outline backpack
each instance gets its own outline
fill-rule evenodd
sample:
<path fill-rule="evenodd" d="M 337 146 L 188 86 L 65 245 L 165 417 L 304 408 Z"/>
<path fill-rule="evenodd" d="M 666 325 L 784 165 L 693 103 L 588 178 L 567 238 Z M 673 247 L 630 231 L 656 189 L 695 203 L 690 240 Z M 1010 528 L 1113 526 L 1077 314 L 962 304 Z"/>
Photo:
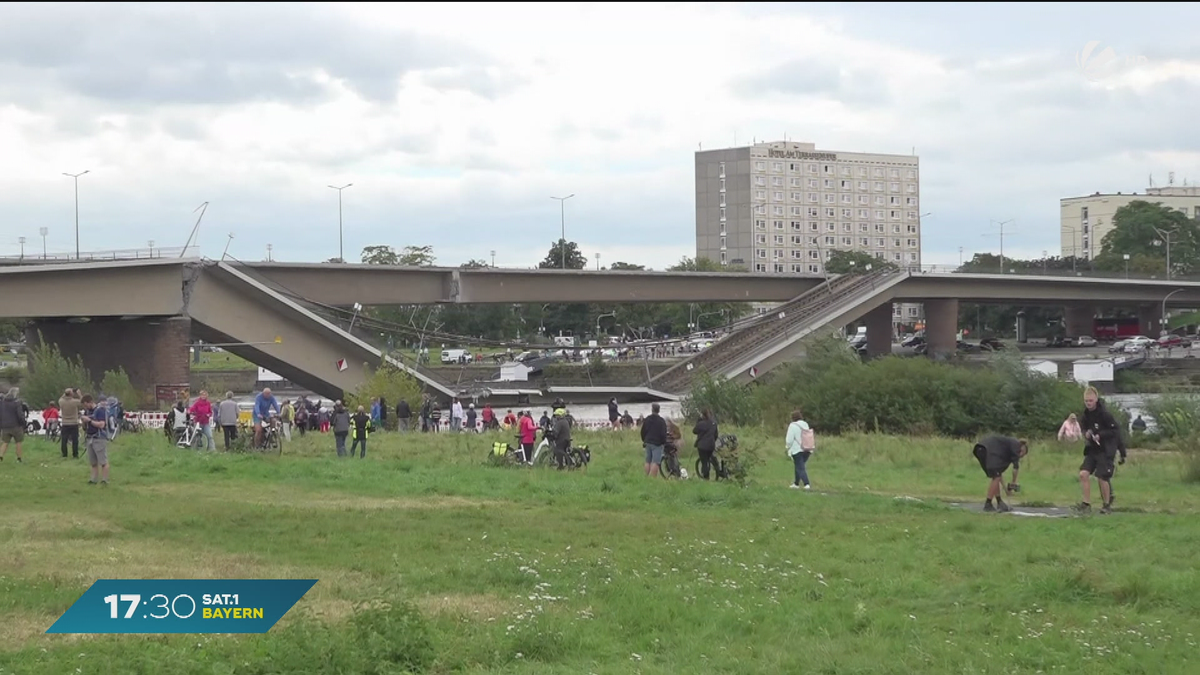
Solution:
<path fill-rule="evenodd" d="M 815 432 L 810 428 L 802 430 L 800 442 L 802 451 L 815 452 L 816 448 Z"/>

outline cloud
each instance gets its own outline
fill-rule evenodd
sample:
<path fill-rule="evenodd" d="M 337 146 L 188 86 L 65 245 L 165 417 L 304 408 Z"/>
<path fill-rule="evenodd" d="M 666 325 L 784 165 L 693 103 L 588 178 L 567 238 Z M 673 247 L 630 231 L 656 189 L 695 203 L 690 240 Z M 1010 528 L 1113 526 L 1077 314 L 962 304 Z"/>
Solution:
<path fill-rule="evenodd" d="M 448 265 L 496 253 L 502 264 L 536 264 L 559 234 L 561 211 L 549 195 L 577 194 L 566 205 L 566 232 L 588 255 L 662 268 L 695 251 L 694 151 L 783 136 L 838 150 L 921 155 L 925 261 L 999 247 L 988 220 L 1018 219 L 1008 251 L 1056 249 L 1059 198 L 1093 192 L 1144 190 L 1148 173 L 1200 179 L 1200 141 L 1186 134 L 1200 100 L 1200 54 L 1187 27 L 1200 11 L 1181 5 L 1173 22 L 1097 7 L 1084 27 L 1061 8 L 1016 6 L 1003 13 L 983 6 L 872 5 L 867 13 L 837 5 L 640 4 L 474 5 L 360 3 L 301 5 L 90 4 L 0 5 L 0 211 L 6 215 L 0 247 L 49 226 L 48 249 L 74 251 L 74 193 L 63 172 L 92 171 L 79 181 L 83 249 L 182 244 L 199 202 L 211 202 L 200 236 L 204 254 L 219 255 L 229 232 L 237 233 L 230 252 L 253 260 L 271 242 L 276 258 L 318 260 L 337 254 L 337 197 L 326 185 L 355 183 L 343 196 L 344 245 L 349 255 L 370 244 L 431 244 Z M 1117 60 L 1088 78 L 1075 57 L 1091 41 L 1112 48 Z"/>

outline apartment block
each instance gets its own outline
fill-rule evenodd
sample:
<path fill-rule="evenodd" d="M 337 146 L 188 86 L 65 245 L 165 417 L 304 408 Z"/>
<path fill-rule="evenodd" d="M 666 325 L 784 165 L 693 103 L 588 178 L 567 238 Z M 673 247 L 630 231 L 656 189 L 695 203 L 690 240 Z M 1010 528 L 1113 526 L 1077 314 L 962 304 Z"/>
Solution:
<path fill-rule="evenodd" d="M 725 265 L 738 265 L 756 273 L 824 275 L 824 266 L 834 251 L 861 251 L 904 267 L 921 265 L 919 163 L 917 156 L 819 150 L 811 143 L 782 141 L 758 143 L 741 147 L 696 152 L 696 220 L 697 254 Z M 896 325 L 920 323 L 920 305 L 895 306 Z"/>
<path fill-rule="evenodd" d="M 1136 192 L 1108 194 L 1097 193 L 1088 196 L 1060 199 L 1060 232 L 1062 257 L 1076 256 L 1081 259 L 1092 259 L 1102 252 L 1103 237 L 1113 229 L 1113 217 L 1119 208 L 1137 200 L 1155 203 L 1178 210 L 1191 218 L 1200 218 L 1200 186 L 1171 186 L 1167 187 L 1148 188 L 1142 195 Z"/>

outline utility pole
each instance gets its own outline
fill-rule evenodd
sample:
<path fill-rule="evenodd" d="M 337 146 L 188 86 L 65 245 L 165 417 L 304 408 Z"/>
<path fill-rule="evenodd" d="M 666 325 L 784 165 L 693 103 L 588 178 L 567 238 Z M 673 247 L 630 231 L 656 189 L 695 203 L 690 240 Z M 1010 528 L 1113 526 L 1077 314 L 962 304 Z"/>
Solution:
<path fill-rule="evenodd" d="M 339 261 L 345 264 L 344 251 L 343 226 L 342 193 L 343 190 L 353 185 L 353 183 L 349 183 L 341 187 L 330 185 L 328 187 L 337 191 L 339 196 L 339 207 L 338 211 L 339 215 Z"/>
<path fill-rule="evenodd" d="M 1000 241 L 1000 273 L 1004 275 L 1004 248 L 1005 226 L 1015 222 L 1016 218 L 998 223 L 1000 229 L 999 233 Z M 990 233 L 984 236 L 991 236 L 995 233 Z M 993 225 L 998 221 L 992 220 Z"/>
<path fill-rule="evenodd" d="M 64 172 L 62 175 L 73 178 L 74 182 L 75 202 L 75 223 L 76 245 L 76 259 L 80 260 L 79 227 L 79 202 L 78 181 L 79 177 L 90 172 L 90 169 L 77 174 L 72 174 Z"/>
<path fill-rule="evenodd" d="M 551 196 L 551 199 L 560 201 L 561 235 L 560 243 L 561 265 L 562 269 L 566 270 L 566 251 L 565 228 L 565 201 L 576 195 L 573 193 L 565 197 L 557 197 Z"/>

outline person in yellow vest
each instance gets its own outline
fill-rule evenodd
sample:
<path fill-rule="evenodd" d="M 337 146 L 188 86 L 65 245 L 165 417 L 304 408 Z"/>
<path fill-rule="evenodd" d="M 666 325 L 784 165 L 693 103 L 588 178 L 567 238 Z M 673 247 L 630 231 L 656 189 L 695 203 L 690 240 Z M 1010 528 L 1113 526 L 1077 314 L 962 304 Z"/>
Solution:
<path fill-rule="evenodd" d="M 372 422 L 370 415 L 366 413 L 364 406 L 359 405 L 355 414 L 351 416 L 351 426 L 352 443 L 349 456 L 353 457 L 357 448 L 361 445 L 361 451 L 360 458 L 364 458 L 367 450 L 367 440 L 370 430 Z"/>

